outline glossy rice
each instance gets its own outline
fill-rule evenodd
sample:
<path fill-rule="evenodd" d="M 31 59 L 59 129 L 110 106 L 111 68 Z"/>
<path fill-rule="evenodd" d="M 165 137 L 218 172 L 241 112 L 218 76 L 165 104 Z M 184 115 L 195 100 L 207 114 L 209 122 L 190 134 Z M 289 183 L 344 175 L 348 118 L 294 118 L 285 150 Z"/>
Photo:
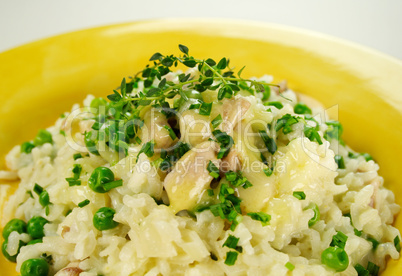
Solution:
<path fill-rule="evenodd" d="M 379 166 L 375 161 L 355 153 L 352 149 L 335 139 L 324 139 L 328 118 L 324 109 L 314 101 L 287 89 L 280 95 L 272 90 L 269 102 L 281 102 L 283 107 L 263 105 L 261 98 L 243 91 L 231 99 L 224 99 L 221 104 L 215 103 L 210 116 L 202 116 L 197 109 L 181 108 L 177 125 L 182 135 L 171 142 L 165 128 L 157 128 L 167 120 L 157 112 L 149 119 L 144 119 L 145 126 L 156 125 L 156 133 L 141 132 L 142 144 L 130 144 L 128 156 L 114 163 L 106 153 L 99 156 L 93 154 L 74 160 L 73 155 L 80 152 L 84 155 L 89 153 L 83 145 L 83 133 L 90 130 L 93 123 L 87 110 L 94 97 L 88 96 L 81 107 L 76 105 L 47 130 L 52 134 L 53 142 L 34 148 L 30 154 L 21 153 L 20 146 L 13 148 L 6 158 L 9 172 L 3 172 L 3 178 L 18 177 L 21 181 L 18 188 L 5 205 L 1 221 L 3 227 L 12 217 L 27 221 L 34 216 L 42 216 L 51 223 L 46 224 L 44 242 L 22 247 L 17 259 L 17 272 L 24 260 L 52 255 L 51 274 L 69 275 L 65 267 L 73 267 L 83 276 L 114 275 L 333 275 L 337 272 L 321 263 L 321 254 L 330 244 L 338 230 L 347 235 L 345 250 L 349 259 L 349 267 L 338 275 L 358 275 L 354 267 L 358 263 L 365 267 L 370 260 L 384 270 L 388 256 L 394 259 L 400 258 L 393 241 L 400 233 L 392 224 L 400 206 L 394 203 L 394 193 L 384 187 L 384 179 L 378 175 Z M 246 189 L 240 188 L 236 191 L 241 199 L 242 212 L 264 212 L 272 217 L 266 226 L 246 215 L 233 231 L 229 229 L 226 221 L 209 210 L 193 211 L 205 197 L 213 181 L 205 167 L 196 172 L 189 164 L 197 157 L 213 162 L 223 169 L 213 149 L 210 122 L 219 114 L 232 125 L 218 127 L 233 137 L 234 143 L 227 166 L 234 171 L 240 169 L 253 186 Z M 274 164 L 272 176 L 268 176 L 261 170 L 264 166 L 258 153 L 248 146 L 244 134 L 250 134 L 249 143 L 258 148 L 262 148 L 258 130 L 276 122 L 286 114 L 305 118 L 305 115 L 295 114 L 294 107 L 301 99 L 311 107 L 314 120 L 301 120 L 293 125 L 290 134 L 276 133 L 277 149 L 274 154 L 264 153 L 270 165 Z M 179 141 L 187 143 L 191 148 L 170 172 L 161 172 L 155 165 L 156 156 L 150 157 L 143 153 L 138 154 L 143 144 L 152 138 L 158 140 L 161 148 L 169 147 Z M 115 179 L 123 179 L 123 185 L 103 194 L 92 191 L 87 184 L 93 170 L 101 166 L 108 167 L 115 173 Z M 93 216 L 98 209 L 107 206 L 117 211 L 113 219 L 120 224 L 114 229 L 99 231 L 94 227 Z M 239 239 L 238 246 L 242 248 L 234 265 L 225 265 L 226 252 L 233 250 L 223 245 L 231 234 Z M 48 215 L 33 191 L 35 182 L 47 190 L 51 202 Z M 7 251 L 11 255 L 15 254 L 20 240 L 28 243 L 30 235 L 13 232 L 9 238 Z M 72 177 L 73 164 L 82 165 L 81 186 L 69 186 L 66 178 Z M 305 124 L 313 126 L 318 123 L 322 145 L 304 135 Z M 309 222 L 314 214 L 310 204 L 316 204 L 320 213 L 319 221 L 309 228 Z M 203 99 L 216 102 L 216 91 L 206 91 Z M 339 170 L 334 155 L 343 156 L 345 168 Z M 307 197 L 302 201 L 292 194 L 302 190 Z M 380 242 L 375 251 L 369 237 Z M 78 204 L 87 199 L 91 202 L 81 209 Z M 209 148 L 202 153 L 193 153 L 199 148 Z M 180 171 L 178 163 L 191 172 Z M 177 81 L 176 75 L 170 72 L 172 81 Z M 73 114 L 76 120 L 72 123 L 67 123 Z M 207 124 L 192 124 L 196 119 Z M 220 188 L 212 187 L 216 194 Z M 288 263 L 295 267 L 289 271 Z M 263 80 L 272 81 L 266 75 Z M 196 137 L 191 133 L 202 133 Z"/>

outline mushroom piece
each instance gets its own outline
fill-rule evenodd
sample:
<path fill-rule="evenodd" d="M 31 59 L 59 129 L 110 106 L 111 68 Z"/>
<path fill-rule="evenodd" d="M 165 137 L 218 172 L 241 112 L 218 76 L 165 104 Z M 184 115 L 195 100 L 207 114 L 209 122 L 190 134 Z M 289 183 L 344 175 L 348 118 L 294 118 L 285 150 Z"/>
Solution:
<path fill-rule="evenodd" d="M 157 110 L 152 108 L 147 112 L 145 113 L 144 118 L 144 124 L 141 130 L 141 140 L 146 143 L 152 140 L 155 142 L 155 148 L 169 148 L 174 142 L 170 136 L 168 129 L 164 128 L 169 125 L 166 116 Z"/>
<path fill-rule="evenodd" d="M 194 147 L 199 144 L 208 140 L 211 136 L 212 131 L 211 130 L 209 118 L 207 116 L 201 115 L 194 110 L 186 110 L 181 114 L 180 119 L 180 132 L 184 141 Z"/>
<path fill-rule="evenodd" d="M 224 173 L 228 172 L 229 171 L 236 171 L 241 170 L 241 166 L 242 166 L 240 159 L 239 154 L 236 149 L 231 149 L 228 155 L 222 159 L 221 165 L 220 166 L 220 170 Z"/>
<path fill-rule="evenodd" d="M 235 128 L 243 118 L 246 113 L 249 109 L 251 105 L 249 101 L 243 98 L 236 99 L 224 99 L 222 107 L 222 118 L 223 120 L 219 127 L 221 131 L 225 132 L 231 136 Z"/>
<path fill-rule="evenodd" d="M 180 158 L 180 159 L 175 165 L 173 169 L 166 177 L 164 181 L 164 186 L 170 202 L 170 206 L 174 211 L 176 213 L 182 210 L 190 210 L 196 206 L 201 200 L 205 191 L 206 191 L 213 179 L 207 168 L 209 161 L 213 162 L 215 166 L 219 168 L 220 160 L 218 160 L 215 150 L 216 146 L 214 142 L 207 141 L 207 142 L 202 143 L 193 148 Z"/>
<path fill-rule="evenodd" d="M 56 276 L 76 276 L 80 275 L 81 271 L 82 272 L 84 271 L 77 266 L 79 266 L 79 262 L 73 262 L 69 264 L 64 268 L 58 271 L 55 275 Z"/>

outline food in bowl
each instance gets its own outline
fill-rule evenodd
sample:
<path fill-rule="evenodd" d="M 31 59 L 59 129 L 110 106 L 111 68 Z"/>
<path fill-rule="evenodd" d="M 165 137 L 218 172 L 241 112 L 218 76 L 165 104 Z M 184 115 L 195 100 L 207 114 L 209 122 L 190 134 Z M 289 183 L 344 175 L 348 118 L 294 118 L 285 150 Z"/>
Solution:
<path fill-rule="evenodd" d="M 123 79 L 121 86 L 105 99 L 87 96 L 82 107 L 75 105 L 69 113 L 63 113 L 52 127 L 39 131 L 35 139 L 13 148 L 6 158 L 9 171 L 2 172 L 3 178 L 19 178 L 20 184 L 5 206 L 2 219 L 4 241 L 1 251 L 8 260 L 16 262 L 21 275 L 285 275 L 329 275 L 337 273 L 348 275 L 375 275 L 385 268 L 387 258 L 399 259 L 400 233 L 392 224 L 400 208 L 394 201 L 394 194 L 383 186 L 384 180 L 377 172 L 379 167 L 368 153 L 356 153 L 342 141 L 342 125 L 337 121 L 329 120 L 326 110 L 315 100 L 286 88 L 286 83 L 273 84 L 270 76 L 248 79 L 242 77 L 243 68 L 235 71 L 225 57 L 219 60 L 193 58 L 186 46 L 180 44 L 181 56 L 154 54 L 151 58 L 152 63 L 128 80 Z M 190 68 L 184 73 L 174 68 L 180 64 Z"/>

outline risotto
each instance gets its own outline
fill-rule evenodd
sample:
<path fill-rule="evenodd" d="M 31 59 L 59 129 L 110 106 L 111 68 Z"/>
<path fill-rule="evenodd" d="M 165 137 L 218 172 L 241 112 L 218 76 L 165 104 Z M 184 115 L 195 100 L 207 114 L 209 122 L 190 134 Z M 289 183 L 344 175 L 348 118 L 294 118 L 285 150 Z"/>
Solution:
<path fill-rule="evenodd" d="M 121 86 L 105 99 L 87 96 L 82 105 L 75 105 L 70 112 L 63 113 L 53 126 L 39 131 L 33 140 L 14 147 L 5 159 L 9 170 L 0 172 L 1 179 L 19 179 L 20 185 L 4 205 L 2 217 L 3 239 L 2 251 L 5 258 L 16 263 L 16 269 L 23 275 L 94 275 L 374 275 L 385 269 L 387 258 L 399 259 L 400 233 L 392 224 L 400 208 L 394 201 L 394 194 L 383 186 L 385 180 L 377 174 L 379 166 L 369 154 L 355 152 L 342 141 L 342 125 L 337 121 L 328 119 L 327 111 L 317 101 L 288 89 L 285 81 L 275 85 L 271 76 L 248 79 L 241 77 L 242 69 L 235 72 L 225 57 L 216 62 L 212 59 L 197 59 L 190 55 L 187 46 L 180 45 L 180 56 L 155 54 L 151 58 L 152 63 L 128 80 L 123 79 Z M 179 71 L 180 66 L 188 67 L 187 71 Z"/>

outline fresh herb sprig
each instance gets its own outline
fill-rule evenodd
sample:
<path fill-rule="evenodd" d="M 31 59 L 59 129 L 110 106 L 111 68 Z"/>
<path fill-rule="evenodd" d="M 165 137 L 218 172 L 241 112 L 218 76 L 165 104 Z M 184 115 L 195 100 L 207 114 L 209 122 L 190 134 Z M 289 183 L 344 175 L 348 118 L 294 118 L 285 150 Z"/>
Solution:
<path fill-rule="evenodd" d="M 92 127 L 93 130 L 85 134 L 85 143 L 90 153 L 99 155 L 100 145 L 105 145 L 113 151 L 118 153 L 119 160 L 128 154 L 128 148 L 131 143 L 141 143 L 137 133 L 143 124 L 143 120 L 140 116 L 142 110 L 149 106 L 159 109 L 168 118 L 174 116 L 176 110 L 180 109 L 182 105 L 191 99 L 195 101 L 190 108 L 199 108 L 202 115 L 209 115 L 213 103 L 205 103 L 202 98 L 201 93 L 207 90 L 218 91 L 217 99 L 231 98 L 242 90 L 254 94 L 254 91 L 262 94 L 262 99 L 267 100 L 267 91 L 270 91 L 269 87 L 278 85 L 240 77 L 244 67 L 236 72 L 229 66 L 229 59 L 224 57 L 217 62 L 210 58 L 200 59 L 190 56 L 188 47 L 179 44 L 180 55 L 164 55 L 160 53 L 156 53 L 149 58 L 152 63 L 148 65 L 129 80 L 123 79 L 119 89 L 113 90 L 113 94 L 107 96 L 110 102 L 103 99 L 95 99 L 91 104 L 95 122 Z M 189 73 L 178 74 L 178 81 L 174 82 L 168 79 L 167 75 L 180 65 L 190 68 L 197 68 L 198 72 L 193 74 Z M 175 98 L 173 106 L 170 99 Z M 199 93 L 196 98 L 193 92 Z M 119 161 L 115 160 L 111 163 Z"/>

